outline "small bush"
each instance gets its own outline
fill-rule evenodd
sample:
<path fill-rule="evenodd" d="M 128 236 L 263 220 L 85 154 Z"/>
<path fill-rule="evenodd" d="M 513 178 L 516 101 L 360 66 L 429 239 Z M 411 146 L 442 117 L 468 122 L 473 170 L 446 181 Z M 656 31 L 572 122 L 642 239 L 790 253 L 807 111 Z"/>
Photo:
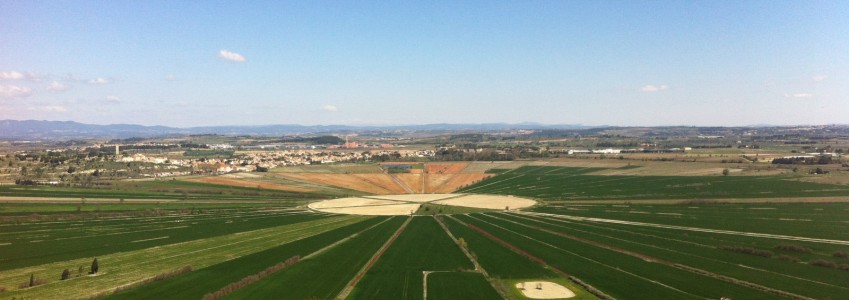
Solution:
<path fill-rule="evenodd" d="M 795 252 L 802 253 L 812 253 L 813 251 L 809 248 L 802 246 L 791 244 L 781 244 L 783 245 L 779 245 L 775 246 L 775 249 L 779 250 Z"/>
<path fill-rule="evenodd" d="M 785 255 L 780 255 L 776 257 L 782 260 L 789 261 L 795 263 L 797 263 L 801 261 L 799 258 L 791 256 Z"/>
<path fill-rule="evenodd" d="M 773 252 L 766 250 L 762 250 L 748 247 L 734 246 L 720 246 L 719 249 L 734 252 L 751 255 L 759 256 L 769 258 L 771 258 L 774 254 Z"/>
<path fill-rule="evenodd" d="M 837 251 L 832 254 L 833 257 L 840 258 L 848 258 L 849 256 L 849 252 L 845 251 Z"/>
<path fill-rule="evenodd" d="M 71 274 L 72 273 L 68 270 L 70 269 L 64 269 L 64 270 L 61 275 L 60 280 L 66 280 L 70 278 Z"/>
<path fill-rule="evenodd" d="M 849 271 L 849 264 L 840 264 L 830 261 L 820 259 L 809 262 L 810 265 L 835 269 L 846 271 Z"/>

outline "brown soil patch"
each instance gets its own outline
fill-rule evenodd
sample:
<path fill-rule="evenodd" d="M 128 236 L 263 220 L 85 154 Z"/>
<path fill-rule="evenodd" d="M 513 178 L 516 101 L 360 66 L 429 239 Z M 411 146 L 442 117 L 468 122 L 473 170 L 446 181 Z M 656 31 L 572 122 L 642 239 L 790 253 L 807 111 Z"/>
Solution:
<path fill-rule="evenodd" d="M 392 180 L 391 176 L 387 174 L 353 174 L 353 176 L 367 182 L 380 187 L 389 191 L 394 194 L 399 194 L 408 193 L 405 189 Z"/>
<path fill-rule="evenodd" d="M 440 163 L 438 164 L 434 163 L 430 163 L 425 165 L 426 172 L 432 174 L 458 174 L 462 172 L 469 164 L 468 162 L 463 162 L 459 163 Z"/>
<path fill-rule="evenodd" d="M 326 174 L 304 173 L 280 173 L 279 176 L 295 180 L 316 183 L 326 185 L 333 186 L 375 194 L 390 194 L 397 193 L 391 191 L 388 189 L 349 174 Z M 380 174 L 380 175 L 387 176 L 387 175 Z"/>
<path fill-rule="evenodd" d="M 312 190 L 307 189 L 299 187 L 282 185 L 278 184 L 274 184 L 262 182 L 252 181 L 220 177 L 204 177 L 188 180 L 190 181 L 214 184 L 243 187 L 259 187 L 263 189 L 268 189 L 288 191 L 301 192 L 311 192 Z"/>
<path fill-rule="evenodd" d="M 429 191 L 435 193 L 450 193 L 456 191 L 461 188 L 465 186 L 470 185 L 474 183 L 482 180 L 493 175 L 490 174 L 455 174 L 442 184 L 435 190 Z"/>
<path fill-rule="evenodd" d="M 423 174 L 393 174 L 400 180 L 412 189 L 416 193 L 422 193 L 422 186 L 423 182 L 422 180 Z"/>

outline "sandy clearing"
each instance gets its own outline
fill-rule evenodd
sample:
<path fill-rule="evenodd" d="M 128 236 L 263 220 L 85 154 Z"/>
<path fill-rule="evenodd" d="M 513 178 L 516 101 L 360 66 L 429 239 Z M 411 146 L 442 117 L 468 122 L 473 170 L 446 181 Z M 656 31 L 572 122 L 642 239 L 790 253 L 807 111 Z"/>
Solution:
<path fill-rule="evenodd" d="M 560 299 L 571 298 L 575 296 L 575 293 L 563 286 L 556 283 L 545 281 L 531 281 L 527 282 L 520 282 L 514 286 L 522 292 L 523 296 L 534 299 Z"/>
<path fill-rule="evenodd" d="M 444 200 L 436 201 L 432 202 L 436 204 L 469 207 L 491 209 L 504 209 L 505 207 L 509 207 L 509 209 L 518 209 L 532 206 L 537 203 L 533 200 L 509 196 L 487 195 L 464 195 L 466 196 Z"/>
<path fill-rule="evenodd" d="M 202 178 L 192 179 L 188 181 L 207 183 L 225 185 L 243 187 L 259 187 L 265 189 L 281 190 L 285 191 L 306 192 L 311 192 L 312 190 L 302 188 L 298 187 L 267 183 L 263 182 L 243 180 L 237 179 L 218 177 L 204 177 Z"/>
<path fill-rule="evenodd" d="M 334 208 L 319 209 L 319 211 L 331 213 L 343 214 L 366 215 L 408 215 L 417 210 L 420 206 L 420 204 L 399 204 L 397 205 L 364 206 L 356 207 Z"/>
<path fill-rule="evenodd" d="M 364 206 L 385 205 L 402 204 L 396 201 L 382 200 L 378 200 L 365 198 L 355 197 L 350 197 L 348 198 L 341 198 L 310 203 L 308 207 L 312 209 L 339 208 L 346 207 Z"/>
<path fill-rule="evenodd" d="M 391 200 L 405 201 L 420 202 L 428 202 L 453 197 L 460 196 L 460 194 L 406 194 L 402 195 L 390 195 L 372 196 L 368 196 L 369 198 Z"/>

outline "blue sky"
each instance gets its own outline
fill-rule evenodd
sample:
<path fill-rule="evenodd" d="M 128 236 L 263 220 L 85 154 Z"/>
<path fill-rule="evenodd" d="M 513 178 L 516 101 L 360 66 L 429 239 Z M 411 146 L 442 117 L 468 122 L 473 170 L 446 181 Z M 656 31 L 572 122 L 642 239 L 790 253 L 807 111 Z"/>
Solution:
<path fill-rule="evenodd" d="M 849 2 L 841 1 L 310 1 L 299 2 L 257 1 L 0 1 L 0 119 L 70 120 L 98 124 L 124 123 L 179 126 L 289 124 L 333 124 L 374 125 L 435 123 L 536 122 L 553 124 L 622 125 L 689 125 L 812 124 L 849 123 Z"/>

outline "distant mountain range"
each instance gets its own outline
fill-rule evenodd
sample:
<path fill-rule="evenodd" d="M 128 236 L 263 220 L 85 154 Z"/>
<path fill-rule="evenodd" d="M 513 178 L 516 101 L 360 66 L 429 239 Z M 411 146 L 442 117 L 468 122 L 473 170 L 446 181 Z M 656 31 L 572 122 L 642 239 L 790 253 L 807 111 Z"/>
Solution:
<path fill-rule="evenodd" d="M 154 137 L 167 136 L 178 136 L 200 134 L 240 135 L 261 135 L 272 136 L 276 135 L 345 133 L 363 131 L 483 131 L 559 129 L 583 129 L 591 127 L 579 125 L 550 125 L 535 123 L 521 123 L 517 124 L 497 123 L 473 124 L 436 124 L 414 125 L 380 126 L 319 125 L 296 125 L 292 124 L 251 126 L 214 126 L 181 128 L 162 126 L 148 126 L 129 124 L 118 124 L 102 125 L 86 124 L 70 121 L 12 120 L 1 120 L 0 125 L 0 139 L 26 139 L 30 140 L 47 139 L 102 138 Z"/>

